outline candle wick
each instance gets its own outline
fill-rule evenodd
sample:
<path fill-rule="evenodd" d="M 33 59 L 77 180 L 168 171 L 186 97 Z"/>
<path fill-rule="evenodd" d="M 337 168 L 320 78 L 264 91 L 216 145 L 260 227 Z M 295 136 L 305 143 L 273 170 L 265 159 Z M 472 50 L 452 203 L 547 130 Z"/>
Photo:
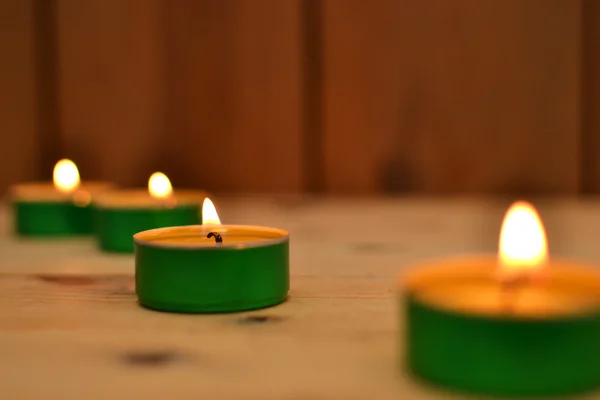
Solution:
<path fill-rule="evenodd" d="M 504 303 L 505 309 L 508 314 L 512 314 L 515 310 L 517 301 L 520 293 L 523 288 L 528 282 L 528 278 L 525 276 L 516 276 L 503 281 L 501 284 L 501 291 L 504 297 Z"/>
<path fill-rule="evenodd" d="M 223 240 L 220 234 L 216 232 L 210 232 L 209 234 L 208 232 L 207 238 L 211 238 L 214 237 L 215 239 L 215 243 L 222 243 L 223 241 Z"/>

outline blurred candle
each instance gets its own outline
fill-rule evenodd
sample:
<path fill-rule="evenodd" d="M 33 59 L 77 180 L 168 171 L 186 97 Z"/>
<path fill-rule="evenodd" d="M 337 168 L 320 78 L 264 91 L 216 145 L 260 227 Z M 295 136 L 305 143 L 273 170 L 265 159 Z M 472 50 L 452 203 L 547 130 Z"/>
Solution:
<path fill-rule="evenodd" d="M 67 236 L 93 233 L 93 212 L 91 205 L 97 195 L 114 189 L 115 185 L 107 182 L 81 182 L 77 166 L 71 160 L 63 159 L 56 163 L 53 173 L 53 182 L 37 182 L 17 184 L 9 189 L 9 196 L 12 206 L 14 217 L 14 229 L 17 234 L 23 236 Z"/>
<path fill-rule="evenodd" d="M 102 250 L 109 252 L 134 252 L 133 235 L 144 230 L 176 225 L 188 225 L 201 223 L 201 203 L 206 195 L 204 191 L 186 190 L 180 190 L 174 191 L 168 177 L 160 172 L 155 172 L 149 177 L 147 190 L 133 189 L 114 191 L 99 198 L 96 206 L 97 228 L 97 238 L 99 246 Z"/>
<path fill-rule="evenodd" d="M 549 259 L 545 234 L 541 219 L 532 205 L 525 202 L 517 202 L 508 210 L 501 230 L 498 256 L 478 256 L 432 261 L 410 270 L 402 279 L 406 334 L 407 366 L 413 374 L 428 381 L 467 392 L 501 396 L 524 395 L 553 396 L 573 394 L 594 389 L 600 385 L 600 269 L 573 262 Z"/>
<path fill-rule="evenodd" d="M 135 246 L 136 290 L 140 304 L 148 308 L 164 311 L 194 313 L 232 312 L 269 307 L 285 301 L 289 288 L 289 232 L 280 229 L 260 226 L 222 225 L 213 203 L 207 197 L 203 204 L 203 225 L 169 227 L 141 232 L 135 235 Z"/>

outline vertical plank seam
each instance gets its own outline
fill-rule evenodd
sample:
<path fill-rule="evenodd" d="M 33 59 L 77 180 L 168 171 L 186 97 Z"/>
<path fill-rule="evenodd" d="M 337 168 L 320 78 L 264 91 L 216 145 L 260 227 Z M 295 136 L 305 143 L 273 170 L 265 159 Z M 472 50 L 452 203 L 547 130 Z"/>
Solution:
<path fill-rule="evenodd" d="M 55 162 L 62 156 L 63 149 L 60 132 L 59 80 L 58 71 L 59 64 L 57 0 L 34 0 L 33 6 L 34 36 L 34 62 L 37 129 L 37 144 L 39 160 L 38 169 L 38 178 L 51 178 L 52 170 Z"/>
<path fill-rule="evenodd" d="M 324 103 L 323 98 L 323 26 L 322 9 L 325 3 L 320 0 L 301 0 L 301 26 L 302 76 L 302 151 L 303 191 L 310 193 L 320 193 L 325 191 L 324 156 L 323 107 Z"/>
<path fill-rule="evenodd" d="M 592 86 L 594 70 L 593 56 L 594 50 L 593 45 L 594 37 L 593 39 L 594 8 L 591 0 L 582 0 L 581 5 L 581 30 L 580 47 L 581 67 L 579 86 L 580 84 L 580 118 L 579 141 L 579 194 L 585 195 L 599 192 L 598 191 L 596 180 L 598 179 L 594 161 L 595 143 L 593 139 L 594 131 L 594 125 L 593 121 L 594 115 L 593 107 L 594 99 Z"/>
<path fill-rule="evenodd" d="M 587 90 L 585 86 L 587 71 L 586 63 L 587 63 L 586 51 L 587 45 L 587 17 L 586 19 L 587 0 L 582 0 L 580 14 L 581 21 L 580 34 L 580 43 L 581 51 L 580 58 L 581 62 L 580 69 L 580 79 L 578 83 L 580 86 L 580 104 L 579 117 L 580 121 L 579 134 L 579 158 L 579 169 L 578 174 L 579 194 L 585 194 L 589 189 L 588 178 L 587 174 L 589 161 L 588 161 L 585 149 L 587 130 L 587 103 L 586 99 L 587 95 Z"/>

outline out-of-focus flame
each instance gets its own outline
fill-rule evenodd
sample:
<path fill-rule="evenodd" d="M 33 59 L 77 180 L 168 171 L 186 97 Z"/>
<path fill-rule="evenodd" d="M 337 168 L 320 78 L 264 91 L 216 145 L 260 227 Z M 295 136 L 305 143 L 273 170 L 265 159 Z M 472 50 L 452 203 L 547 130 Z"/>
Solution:
<path fill-rule="evenodd" d="M 60 191 L 66 193 L 70 193 L 74 191 L 78 187 L 80 182 L 80 178 L 79 173 L 77 167 L 74 162 L 68 159 L 62 159 L 56 163 L 53 172 L 53 180 L 55 188 Z"/>
<path fill-rule="evenodd" d="M 205 198 L 203 203 L 202 210 L 202 223 L 205 225 L 220 225 L 221 223 L 217 212 L 213 203 L 209 198 Z"/>
<path fill-rule="evenodd" d="M 155 198 L 162 199 L 168 198 L 172 195 L 173 191 L 170 181 L 166 175 L 160 172 L 155 172 L 150 176 L 148 183 L 148 190 L 151 196 Z"/>
<path fill-rule="evenodd" d="M 505 278 L 517 278 L 537 272 L 544 268 L 548 260 L 547 239 L 542 222 L 534 206 L 528 202 L 520 201 L 512 204 L 505 216 L 500 235 L 499 244 L 499 265 L 501 276 Z"/>

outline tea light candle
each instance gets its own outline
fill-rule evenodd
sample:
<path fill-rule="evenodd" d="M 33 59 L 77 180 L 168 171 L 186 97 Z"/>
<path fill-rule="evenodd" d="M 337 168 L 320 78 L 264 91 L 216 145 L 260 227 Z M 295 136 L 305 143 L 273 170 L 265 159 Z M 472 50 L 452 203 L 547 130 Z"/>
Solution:
<path fill-rule="evenodd" d="M 201 223 L 200 207 L 205 195 L 203 191 L 181 190 L 174 193 L 169 179 L 162 173 L 156 172 L 149 178 L 147 191 L 134 189 L 114 191 L 99 197 L 96 202 L 97 238 L 99 246 L 102 250 L 109 252 L 125 252 L 134 253 L 133 235 L 139 232 L 151 229 L 176 225 L 192 225 Z"/>
<path fill-rule="evenodd" d="M 135 235 L 135 274 L 136 290 L 140 304 L 148 308 L 163 311 L 189 313 L 215 313 L 232 312 L 263 308 L 285 302 L 289 288 L 289 233 L 283 230 L 269 227 L 234 225 L 221 225 L 214 206 L 207 198 L 203 205 L 203 225 L 171 227 L 140 232 Z"/>
<path fill-rule="evenodd" d="M 15 233 L 22 236 L 64 236 L 90 234 L 94 231 L 93 211 L 91 205 L 98 194 L 108 191 L 114 188 L 113 184 L 106 182 L 89 182 L 81 183 L 77 167 L 71 160 L 61 159 L 55 166 L 53 173 L 53 183 L 40 182 L 24 183 L 13 186 L 9 189 L 8 195 L 13 211 Z"/>
<path fill-rule="evenodd" d="M 429 262 L 412 270 L 403 277 L 407 368 L 416 377 L 447 387 L 479 394 L 513 396 L 528 395 L 551 396 L 572 394 L 592 390 L 600 386 L 600 269 L 577 263 L 548 259 L 544 228 L 532 204 L 518 201 L 507 212 L 501 233 L 499 257 L 490 256 L 474 257 Z"/>

